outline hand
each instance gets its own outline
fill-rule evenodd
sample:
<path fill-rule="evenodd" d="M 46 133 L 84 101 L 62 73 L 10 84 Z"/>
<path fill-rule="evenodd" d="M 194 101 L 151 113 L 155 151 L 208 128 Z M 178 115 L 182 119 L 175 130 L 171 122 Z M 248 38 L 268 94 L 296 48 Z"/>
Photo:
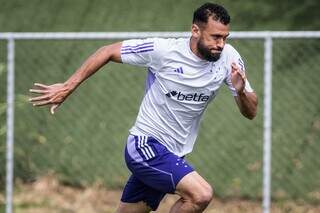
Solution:
<path fill-rule="evenodd" d="M 243 92 L 245 87 L 245 83 L 246 77 L 244 72 L 240 70 L 236 63 L 232 63 L 231 67 L 232 69 L 231 76 L 231 80 L 232 84 L 236 90 L 237 93 L 239 93 Z"/>
<path fill-rule="evenodd" d="M 39 96 L 30 98 L 29 100 L 33 105 L 34 106 L 42 106 L 51 105 L 50 110 L 51 114 L 54 114 L 55 110 L 60 106 L 71 92 L 70 91 L 66 86 L 65 84 L 59 83 L 51 85 L 46 85 L 38 83 L 34 83 L 35 88 L 28 90 L 32 93 L 40 94 Z"/>

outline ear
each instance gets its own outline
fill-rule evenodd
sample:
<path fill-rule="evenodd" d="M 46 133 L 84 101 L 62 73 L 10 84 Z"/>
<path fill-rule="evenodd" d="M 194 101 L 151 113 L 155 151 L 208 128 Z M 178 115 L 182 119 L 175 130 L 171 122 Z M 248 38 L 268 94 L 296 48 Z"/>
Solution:
<path fill-rule="evenodd" d="M 192 24 L 191 29 L 192 37 L 196 38 L 200 38 L 201 34 L 201 32 L 200 27 L 196 24 Z"/>

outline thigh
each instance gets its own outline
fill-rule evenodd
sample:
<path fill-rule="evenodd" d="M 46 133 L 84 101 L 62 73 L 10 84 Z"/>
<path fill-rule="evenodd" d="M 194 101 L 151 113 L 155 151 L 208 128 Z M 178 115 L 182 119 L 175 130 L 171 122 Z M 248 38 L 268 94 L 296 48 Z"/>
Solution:
<path fill-rule="evenodd" d="M 178 182 L 186 175 L 194 170 L 185 160 L 168 151 L 167 148 L 151 137 L 143 136 L 134 136 L 130 135 L 125 150 L 125 158 L 127 166 L 132 173 L 124 190 L 122 201 L 128 203 L 134 203 L 142 201 L 146 202 L 148 206 L 155 210 L 156 210 L 160 202 L 166 193 L 174 193 Z"/>
<path fill-rule="evenodd" d="M 184 198 L 192 198 L 196 195 L 209 192 L 212 192 L 212 189 L 209 183 L 195 171 L 192 172 L 183 177 L 177 185 L 175 193 L 179 195 Z"/>
<path fill-rule="evenodd" d="M 123 193 L 121 199 L 122 203 L 120 203 L 120 207 L 118 208 L 122 210 L 121 212 L 128 212 L 125 210 L 129 210 L 129 212 L 149 212 L 152 210 L 156 210 L 163 197 L 164 197 L 166 193 L 164 193 L 153 188 L 145 184 L 133 175 L 131 175 L 123 191 Z M 137 211 L 132 211 L 135 209 Z"/>
<path fill-rule="evenodd" d="M 142 136 L 132 136 L 130 140 L 128 140 L 127 146 L 125 152 L 126 162 L 128 167 L 134 176 L 142 182 L 147 185 L 159 191 L 166 193 L 174 193 L 177 185 L 184 176 L 194 171 L 191 165 L 182 158 L 170 152 L 167 148 L 152 137 Z"/>

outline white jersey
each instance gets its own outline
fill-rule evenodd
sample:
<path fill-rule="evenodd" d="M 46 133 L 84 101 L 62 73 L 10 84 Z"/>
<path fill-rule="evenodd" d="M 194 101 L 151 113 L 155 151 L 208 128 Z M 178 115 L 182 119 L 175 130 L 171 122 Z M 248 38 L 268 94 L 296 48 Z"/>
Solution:
<path fill-rule="evenodd" d="M 227 85 L 234 96 L 237 95 L 231 81 L 231 63 L 234 62 L 244 71 L 244 64 L 238 52 L 231 45 L 226 44 L 221 54 L 220 59 L 215 62 L 210 62 L 199 58 L 190 50 L 190 39 L 181 38 L 179 39 L 169 39 L 154 38 L 148 39 L 127 40 L 123 42 L 121 50 L 122 63 L 147 67 L 148 73 L 146 88 L 146 92 L 141 104 L 137 118 L 134 126 L 130 129 L 130 133 L 136 135 L 147 135 L 153 137 L 175 154 L 181 157 L 191 152 L 197 137 L 200 121 L 203 114 L 209 102 L 213 100 L 217 94 L 219 89 L 223 84 Z M 245 90 L 249 92 L 253 92 L 247 80 Z"/>

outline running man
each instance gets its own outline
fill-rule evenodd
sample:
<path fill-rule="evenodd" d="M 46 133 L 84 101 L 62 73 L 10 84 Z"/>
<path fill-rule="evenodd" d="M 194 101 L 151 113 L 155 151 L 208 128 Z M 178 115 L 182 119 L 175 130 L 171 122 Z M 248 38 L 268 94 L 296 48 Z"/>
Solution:
<path fill-rule="evenodd" d="M 234 97 L 241 113 L 248 119 L 252 119 L 256 116 L 257 108 L 257 97 L 246 78 L 244 63 L 239 54 L 232 46 L 225 43 L 229 33 L 230 15 L 221 5 L 206 3 L 194 12 L 190 38 L 168 39 L 156 38 L 127 40 L 102 47 L 87 59 L 84 63 L 66 82 L 50 85 L 35 83 L 35 87 L 29 91 L 40 95 L 30 99 L 34 106 L 49 106 L 52 114 L 81 83 L 110 61 L 146 67 L 148 71 L 146 82 L 146 92 L 141 104 L 138 116 L 134 125 L 130 130 L 125 150 L 125 162 L 132 173 L 124 189 L 118 211 L 120 213 L 141 213 L 155 211 L 165 194 L 174 193 L 180 196 L 179 200 L 173 205 L 170 212 L 174 213 L 195 212 L 203 212 L 213 198 L 213 190 L 209 183 L 203 178 L 184 160 L 184 156 L 191 152 L 197 137 L 200 121 L 207 106 L 216 96 L 220 87 L 225 83 Z"/>

